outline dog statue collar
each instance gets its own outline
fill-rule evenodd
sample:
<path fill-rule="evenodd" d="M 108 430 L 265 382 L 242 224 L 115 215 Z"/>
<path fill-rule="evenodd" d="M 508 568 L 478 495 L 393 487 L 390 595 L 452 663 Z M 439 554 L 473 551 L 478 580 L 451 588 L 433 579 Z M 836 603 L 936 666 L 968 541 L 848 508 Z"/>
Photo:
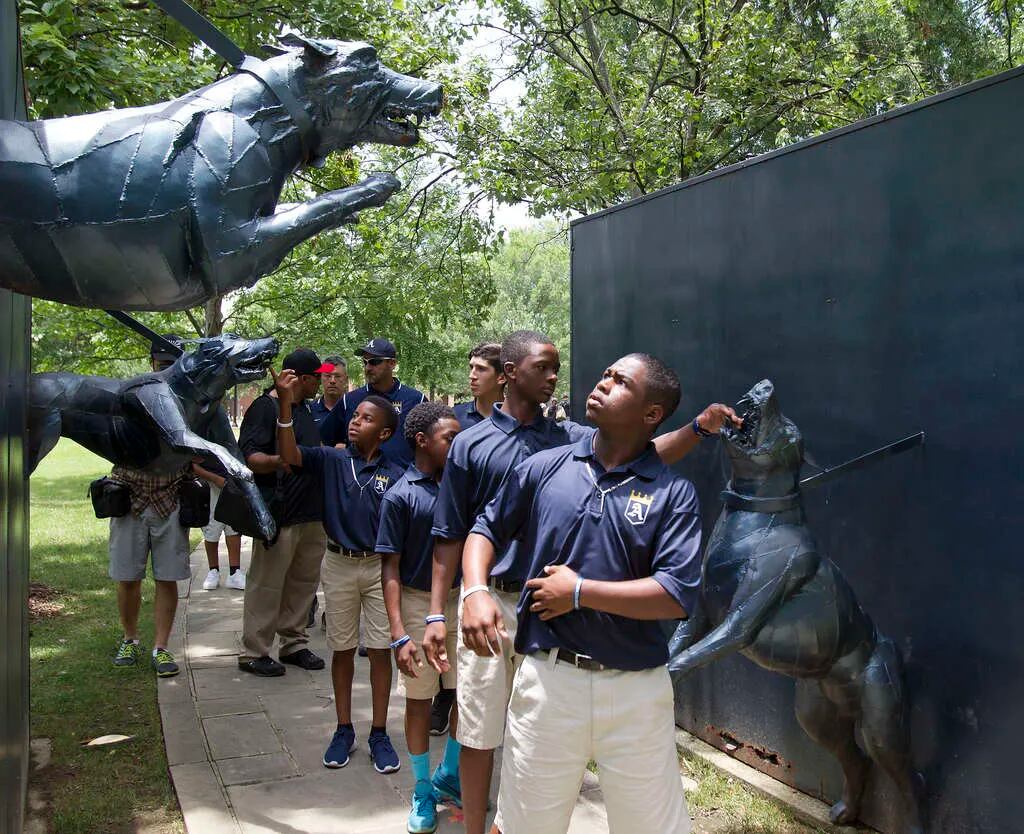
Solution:
<path fill-rule="evenodd" d="M 784 496 L 763 498 L 759 497 L 741 495 L 726 488 L 721 494 L 724 505 L 731 509 L 770 514 L 783 512 L 797 508 L 801 505 L 801 495 L 799 491 Z"/>
<path fill-rule="evenodd" d="M 310 116 L 275 69 L 266 62 L 250 55 L 246 55 L 236 69 L 253 76 L 263 83 L 278 100 L 288 113 L 297 128 L 305 163 L 312 159 L 317 140 L 316 128 Z"/>

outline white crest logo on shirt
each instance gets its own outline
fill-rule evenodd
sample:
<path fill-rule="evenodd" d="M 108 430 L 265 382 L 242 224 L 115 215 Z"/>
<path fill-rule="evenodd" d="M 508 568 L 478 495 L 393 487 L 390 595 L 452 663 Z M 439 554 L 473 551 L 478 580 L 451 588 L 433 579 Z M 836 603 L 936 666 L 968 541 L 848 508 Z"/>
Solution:
<path fill-rule="evenodd" d="M 653 496 L 631 490 L 624 514 L 628 522 L 635 526 L 644 523 L 653 502 Z"/>
<path fill-rule="evenodd" d="M 379 475 L 381 474 L 375 476 L 374 483 L 374 488 L 377 493 L 383 495 L 387 490 L 390 478 L 386 475 Z"/>
<path fill-rule="evenodd" d="M 397 414 L 401 415 L 402 411 L 402 402 L 397 400 L 393 400 L 392 404 Z"/>

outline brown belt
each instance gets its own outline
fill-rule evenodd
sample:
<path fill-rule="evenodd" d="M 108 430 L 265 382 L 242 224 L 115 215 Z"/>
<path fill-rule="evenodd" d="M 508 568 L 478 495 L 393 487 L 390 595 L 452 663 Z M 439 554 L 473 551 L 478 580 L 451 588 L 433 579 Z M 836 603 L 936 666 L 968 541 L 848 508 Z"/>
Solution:
<path fill-rule="evenodd" d="M 327 544 L 327 550 L 333 553 L 339 554 L 351 558 L 366 558 L 378 555 L 373 551 L 358 551 L 345 549 L 335 542 L 329 541 Z"/>

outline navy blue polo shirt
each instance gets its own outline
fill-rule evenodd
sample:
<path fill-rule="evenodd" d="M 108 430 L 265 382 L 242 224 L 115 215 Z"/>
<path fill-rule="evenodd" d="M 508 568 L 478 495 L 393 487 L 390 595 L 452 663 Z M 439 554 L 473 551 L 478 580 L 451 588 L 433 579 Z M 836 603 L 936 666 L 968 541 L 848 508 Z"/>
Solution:
<path fill-rule="evenodd" d="M 434 539 L 431 533 L 435 506 L 439 487 L 434 477 L 424 474 L 412 464 L 393 488 L 386 493 L 381 506 L 380 521 L 375 548 L 377 552 L 400 554 L 399 569 L 402 585 L 427 592 L 431 590 Z M 457 573 L 453 588 L 461 581 L 461 568 Z"/>
<path fill-rule="evenodd" d="M 540 408 L 531 424 L 522 424 L 495 405 L 490 418 L 458 434 L 453 441 L 443 475 L 434 516 L 433 535 L 442 539 L 455 540 L 464 539 L 471 530 L 476 518 L 497 493 L 501 485 L 516 466 L 537 452 L 567 445 L 581 439 L 590 439 L 595 429 L 567 421 L 557 422 L 544 416 Z M 522 581 L 525 577 L 526 565 L 517 559 L 515 545 L 504 549 L 499 548 L 499 558 L 490 575 L 505 581 Z"/>
<path fill-rule="evenodd" d="M 357 551 L 374 551 L 382 499 L 388 490 L 396 484 L 402 475 L 402 468 L 380 453 L 371 464 L 349 448 L 317 447 L 301 446 L 303 469 L 322 480 L 324 503 L 324 528 L 330 538 L 346 549 Z"/>
<path fill-rule="evenodd" d="M 605 472 L 593 454 L 591 437 L 568 447 L 542 452 L 519 465 L 474 525 L 473 532 L 485 535 L 498 547 L 518 537 L 520 554 L 527 566 L 527 578 L 542 577 L 545 565 L 566 564 L 585 579 L 621 581 L 652 577 L 689 613 L 695 607 L 701 576 L 701 525 L 697 495 L 691 483 L 671 471 L 660 459 L 652 443 L 636 460 Z M 664 665 L 668 660 L 667 637 L 658 621 L 634 619 L 583 608 L 545 621 L 529 611 L 532 596 L 525 589 L 518 606 L 517 652 L 528 653 L 561 647 L 588 656 L 610 667 L 623 670 L 640 670 Z M 621 484 L 601 498 L 591 473 L 602 491 Z"/>
<path fill-rule="evenodd" d="M 403 469 L 412 463 L 413 457 L 411 449 L 403 434 L 403 428 L 406 416 L 411 409 L 427 399 L 423 393 L 402 383 L 396 378 L 389 392 L 381 393 L 371 388 L 368 384 L 346 393 L 319 425 L 322 442 L 328 446 L 348 443 L 348 424 L 359 404 L 370 394 L 376 394 L 391 402 L 399 417 L 398 427 L 390 439 L 383 444 L 382 451 L 393 461 L 397 462 Z"/>
<path fill-rule="evenodd" d="M 474 399 L 470 401 L 456 404 L 453 410 L 462 430 L 465 430 L 483 421 L 488 415 L 482 415 L 476 408 Z"/>
<path fill-rule="evenodd" d="M 322 396 L 310 403 L 310 411 L 315 422 L 319 427 L 329 414 L 333 411 L 325 405 Z"/>

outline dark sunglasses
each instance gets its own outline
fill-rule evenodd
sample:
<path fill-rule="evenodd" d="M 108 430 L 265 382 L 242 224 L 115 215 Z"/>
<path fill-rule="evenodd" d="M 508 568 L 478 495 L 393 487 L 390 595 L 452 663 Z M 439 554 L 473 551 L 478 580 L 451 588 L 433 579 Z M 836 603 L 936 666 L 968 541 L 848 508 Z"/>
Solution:
<path fill-rule="evenodd" d="M 382 357 L 362 358 L 362 362 L 364 366 L 377 366 L 388 360 Z"/>

